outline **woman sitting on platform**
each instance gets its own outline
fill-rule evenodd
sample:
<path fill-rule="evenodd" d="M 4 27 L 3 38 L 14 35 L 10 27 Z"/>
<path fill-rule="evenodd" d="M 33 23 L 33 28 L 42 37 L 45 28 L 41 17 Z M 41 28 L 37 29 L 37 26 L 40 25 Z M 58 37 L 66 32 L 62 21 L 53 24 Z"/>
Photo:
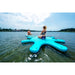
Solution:
<path fill-rule="evenodd" d="M 29 29 L 27 33 L 28 35 L 32 35 Z"/>
<path fill-rule="evenodd" d="M 47 27 L 45 26 L 43 26 L 43 29 L 41 33 L 41 36 L 38 36 L 38 38 L 45 39 L 46 37 L 46 31 Z"/>

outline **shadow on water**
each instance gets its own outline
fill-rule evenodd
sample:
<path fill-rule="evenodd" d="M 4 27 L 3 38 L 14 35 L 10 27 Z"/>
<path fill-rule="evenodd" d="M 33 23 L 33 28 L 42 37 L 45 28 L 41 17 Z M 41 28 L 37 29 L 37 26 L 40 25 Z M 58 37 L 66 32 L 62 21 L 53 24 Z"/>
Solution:
<path fill-rule="evenodd" d="M 75 62 L 75 55 L 74 57 L 71 51 L 69 51 L 69 48 L 66 52 L 62 52 L 52 47 L 53 49 L 52 50 L 56 53 L 62 56 L 66 56 L 65 57 L 70 59 L 73 60 L 69 62 Z M 59 43 L 63 45 L 65 44 L 63 43 Z M 66 60 L 65 62 L 67 62 Z"/>
<path fill-rule="evenodd" d="M 43 45 L 40 49 L 38 53 L 35 54 L 28 51 L 26 52 L 29 52 L 25 54 L 27 54 L 27 56 L 24 61 L 25 62 L 75 62 L 75 58 L 73 58 L 69 51 L 65 52 L 61 52 L 54 48 L 48 45 Z M 25 44 L 25 46 L 31 45 L 30 46 L 34 43 L 29 43 Z M 24 46 L 24 44 L 22 45 Z M 62 44 L 63 44 L 63 43 L 62 42 Z M 28 47 L 28 49 L 29 49 L 29 48 Z"/>
<path fill-rule="evenodd" d="M 70 62 L 75 62 L 75 57 L 72 56 L 69 52 L 66 52 L 62 54 L 69 58 L 73 60 L 73 61 Z"/>
<path fill-rule="evenodd" d="M 41 55 L 42 57 L 45 55 L 46 56 L 46 59 L 48 59 L 48 60 L 44 60 L 44 62 L 75 62 L 75 57 L 71 55 L 70 51 L 67 51 L 67 52 L 60 52 L 60 51 L 58 51 L 58 50 L 52 47 L 47 45 L 42 46 L 38 54 L 39 54 L 38 56 Z M 49 58 L 49 59 L 48 58 Z"/>
<path fill-rule="evenodd" d="M 72 52 L 68 50 L 66 53 L 63 53 L 48 45 L 44 45 L 40 48 L 39 52 L 35 54 L 30 52 L 29 50 L 30 48 L 33 44 L 34 43 L 30 43 L 22 44 L 20 43 L 16 48 L 15 44 L 14 47 L 10 48 L 12 46 L 6 47 L 9 49 L 3 50 L 2 51 L 0 54 L 0 61 L 3 62 L 75 62 L 75 59 Z M 5 49 L 4 47 L 3 49 Z"/>

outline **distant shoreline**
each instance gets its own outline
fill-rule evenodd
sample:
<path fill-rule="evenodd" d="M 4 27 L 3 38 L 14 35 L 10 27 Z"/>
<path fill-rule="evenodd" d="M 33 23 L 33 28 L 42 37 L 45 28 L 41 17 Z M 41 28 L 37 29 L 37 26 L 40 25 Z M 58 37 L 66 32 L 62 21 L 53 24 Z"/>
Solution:
<path fill-rule="evenodd" d="M 27 32 L 29 30 L 20 29 L 1 29 L 0 27 L 0 32 Z M 66 28 L 68 29 L 63 29 L 56 31 L 46 31 L 49 32 L 75 32 L 75 28 Z M 36 30 L 30 30 L 32 32 L 40 32 L 42 31 Z"/>
<path fill-rule="evenodd" d="M 0 32 L 27 32 L 27 31 L 0 31 Z M 47 31 L 47 32 L 73 32 L 73 31 Z M 31 31 L 31 32 L 41 32 L 41 31 Z M 75 32 L 75 31 L 74 32 Z"/>

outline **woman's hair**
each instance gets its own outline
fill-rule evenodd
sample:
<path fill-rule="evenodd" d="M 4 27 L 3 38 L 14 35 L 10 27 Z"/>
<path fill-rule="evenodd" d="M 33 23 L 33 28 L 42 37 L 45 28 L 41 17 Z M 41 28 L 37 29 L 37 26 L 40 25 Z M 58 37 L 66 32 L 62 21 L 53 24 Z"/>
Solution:
<path fill-rule="evenodd" d="M 45 29 L 48 27 L 44 26 L 42 27 Z"/>

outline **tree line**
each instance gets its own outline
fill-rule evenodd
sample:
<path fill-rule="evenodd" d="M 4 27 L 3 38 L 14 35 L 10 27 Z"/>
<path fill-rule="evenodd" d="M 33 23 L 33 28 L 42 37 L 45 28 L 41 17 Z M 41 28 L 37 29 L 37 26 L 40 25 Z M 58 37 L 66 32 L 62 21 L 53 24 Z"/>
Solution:
<path fill-rule="evenodd" d="M 28 30 L 29 29 L 14 29 L 8 28 L 10 29 L 5 28 L 1 28 L 0 26 L 0 32 L 27 32 Z M 67 29 L 62 29 L 58 31 L 47 31 L 50 32 L 75 32 L 75 28 L 65 28 Z M 41 32 L 38 30 L 30 30 L 32 32 Z"/>

